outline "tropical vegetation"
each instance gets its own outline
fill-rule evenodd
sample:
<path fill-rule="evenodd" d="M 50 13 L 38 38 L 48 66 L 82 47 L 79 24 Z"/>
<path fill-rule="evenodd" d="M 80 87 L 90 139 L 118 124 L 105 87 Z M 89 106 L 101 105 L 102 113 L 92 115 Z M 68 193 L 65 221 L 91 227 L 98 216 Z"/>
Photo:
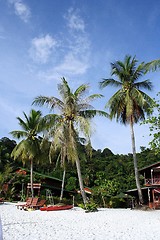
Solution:
<path fill-rule="evenodd" d="M 73 92 L 64 77 L 58 87 L 60 98 L 54 97 L 39 96 L 34 99 L 33 104 L 41 107 L 44 106 L 49 107 L 50 113 L 45 116 L 38 110 L 31 109 L 29 116 L 23 111 L 24 120 L 18 116 L 17 120 L 22 130 L 11 131 L 11 135 L 19 141 L 17 142 L 6 137 L 0 139 L 0 195 L 6 199 L 11 200 L 15 200 L 24 199 L 26 186 L 29 181 L 28 175 L 21 175 L 16 173 L 16 168 L 21 168 L 25 165 L 26 169 L 30 168 L 30 172 L 31 192 L 33 197 L 33 182 L 43 181 L 43 177 L 33 174 L 33 169 L 39 173 L 62 179 L 62 189 L 60 199 L 62 200 L 64 188 L 68 191 L 75 195 L 75 203 L 79 205 L 81 198 L 79 194 L 79 187 L 83 200 L 83 207 L 88 211 L 95 211 L 97 206 L 108 207 L 126 206 L 126 196 L 124 193 L 129 189 L 137 187 L 140 203 L 143 203 L 143 198 L 141 190 L 143 183 L 143 177 L 138 175 L 138 169 L 159 161 L 160 153 L 159 119 L 160 109 L 159 101 L 151 99 L 143 90 L 152 90 L 152 83 L 148 80 L 139 81 L 147 72 L 159 70 L 160 64 L 160 60 L 155 60 L 146 64 L 143 62 L 139 64 L 135 57 L 126 56 L 124 61 L 118 61 L 111 63 L 111 75 L 117 78 L 104 79 L 100 83 L 101 88 L 112 86 L 119 87 L 118 91 L 112 96 L 106 105 L 109 110 L 109 114 L 103 111 L 94 109 L 90 102 L 102 97 L 101 93 L 88 96 L 89 85 L 85 84 L 81 85 Z M 91 120 L 98 115 L 113 118 L 125 125 L 129 124 L 131 129 L 132 152 L 126 155 L 120 154 L 114 154 L 109 148 L 94 150 L 90 140 L 92 131 Z M 146 124 L 150 124 L 150 129 L 152 140 L 150 143 L 150 148 L 141 147 L 141 152 L 137 154 L 133 125 L 141 121 Z M 17 187 L 22 185 L 22 191 L 17 192 Z M 90 189 L 91 195 L 85 193 L 85 189 Z M 72 167 L 75 163 L 76 168 Z"/>
<path fill-rule="evenodd" d="M 98 207 L 124 207 L 128 206 L 125 201 L 124 194 L 128 189 L 133 189 L 136 187 L 134 174 L 133 155 L 132 153 L 124 154 L 114 154 L 110 149 L 106 148 L 103 150 L 97 149 L 99 150 L 92 149 L 92 159 L 86 154 L 86 159 L 81 157 L 81 172 L 84 183 L 84 187 L 90 188 L 93 194 L 87 194 L 87 198 L 91 200 L 87 203 L 87 207 L 96 203 Z M 0 168 L 0 196 L 5 198 L 7 200 L 20 200 L 22 196 L 22 183 L 24 184 L 23 195 L 26 195 L 27 184 L 29 181 L 29 175 L 15 174 L 16 169 L 21 168 L 23 169 L 23 163 L 10 157 L 9 161 L 4 163 L 3 172 Z M 54 167 L 57 160 L 58 154 L 53 157 L 51 164 L 49 160 L 40 162 L 34 161 L 34 171 L 57 178 L 62 179 L 63 173 L 63 169 L 59 163 L 56 168 Z M 76 170 L 73 166 L 71 162 L 67 163 L 66 171 L 65 190 L 75 192 L 75 205 L 76 205 L 81 203 L 81 196 L 74 191 L 79 189 L 79 183 Z M 155 150 L 146 149 L 145 147 L 141 147 L 141 152 L 137 153 L 138 165 L 138 169 L 140 169 L 151 164 L 159 161 L 160 157 L 160 153 L 155 154 Z M 39 182 L 44 181 L 42 177 L 33 174 L 34 182 Z M 80 149 L 81 153 L 86 153 L 86 148 L 83 144 Z M 4 192 L 4 184 L 8 183 L 8 191 Z M 26 161 L 25 168 L 29 170 L 30 166 Z M 144 182 L 142 175 L 140 179 L 142 187 Z M 46 192 L 41 192 L 41 197 L 45 197 Z M 72 197 L 68 197 L 68 201 L 72 204 Z M 54 196 L 54 201 L 59 201 L 58 197 Z M 66 201 L 66 195 L 64 195 L 63 201 Z M 19 190 L 17 193 L 17 185 Z"/>
<path fill-rule="evenodd" d="M 150 135 L 152 139 L 151 140 L 149 143 L 149 144 L 151 148 L 151 149 L 155 149 L 156 153 L 159 153 L 160 151 L 160 102 L 158 99 L 156 100 L 155 100 L 151 107 L 151 112 L 155 112 L 153 113 L 155 114 L 147 118 L 144 122 L 145 124 L 149 124 L 150 131 Z M 160 95 L 160 93 L 159 92 L 157 95 L 157 97 Z"/>

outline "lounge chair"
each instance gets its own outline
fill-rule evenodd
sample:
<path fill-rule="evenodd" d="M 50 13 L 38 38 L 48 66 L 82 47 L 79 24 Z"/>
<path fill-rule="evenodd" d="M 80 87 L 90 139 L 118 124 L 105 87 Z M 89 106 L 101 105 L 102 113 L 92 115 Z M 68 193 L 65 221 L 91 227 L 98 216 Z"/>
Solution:
<path fill-rule="evenodd" d="M 28 207 L 32 204 L 33 198 L 31 197 L 29 197 L 26 202 L 27 203 L 20 204 L 16 204 L 17 208 L 19 209 L 20 207 L 21 210 Z"/>
<path fill-rule="evenodd" d="M 38 198 L 33 198 L 32 201 L 32 203 L 28 206 L 24 208 L 28 209 L 28 208 L 32 209 L 36 207 L 38 202 Z"/>
<path fill-rule="evenodd" d="M 46 201 L 47 200 L 43 199 L 38 202 L 37 203 L 34 207 L 33 205 L 32 208 L 36 209 L 40 209 L 40 207 L 43 207 L 45 205 Z"/>
<path fill-rule="evenodd" d="M 2 198 L 0 198 L 0 204 L 3 203 L 4 203 L 4 199 Z"/>

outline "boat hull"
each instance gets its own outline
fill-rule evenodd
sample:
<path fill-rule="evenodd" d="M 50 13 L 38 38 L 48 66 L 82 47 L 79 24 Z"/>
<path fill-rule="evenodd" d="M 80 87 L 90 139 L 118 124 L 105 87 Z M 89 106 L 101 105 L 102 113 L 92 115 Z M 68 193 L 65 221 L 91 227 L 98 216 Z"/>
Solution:
<path fill-rule="evenodd" d="M 73 208 L 73 205 L 64 205 L 66 206 L 52 205 L 54 206 L 50 206 L 42 207 L 39 209 L 42 211 L 55 211 L 64 210 L 68 210 Z"/>

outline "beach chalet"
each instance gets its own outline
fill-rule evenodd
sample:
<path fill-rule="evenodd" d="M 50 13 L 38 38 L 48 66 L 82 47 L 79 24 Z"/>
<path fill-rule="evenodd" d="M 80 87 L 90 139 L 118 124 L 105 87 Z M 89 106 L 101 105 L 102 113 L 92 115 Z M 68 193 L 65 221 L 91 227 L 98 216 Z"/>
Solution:
<path fill-rule="evenodd" d="M 60 191 L 62 183 L 62 180 L 61 180 L 57 178 L 53 177 L 43 174 L 33 171 L 33 175 L 37 178 L 39 179 L 39 181 L 35 183 L 33 183 L 33 187 L 37 195 L 39 195 L 41 191 L 45 189 L 49 189 L 56 193 Z M 25 169 L 23 168 L 19 168 L 21 169 L 17 169 L 16 172 L 17 174 L 26 175 L 30 175 L 30 170 Z M 31 186 L 30 187 L 30 183 L 28 183 L 27 186 L 27 195 L 29 195 Z"/>
<path fill-rule="evenodd" d="M 35 176 L 37 180 L 33 184 L 34 195 L 40 196 L 41 194 L 45 195 L 47 190 L 48 191 L 54 196 L 59 196 L 61 191 L 62 184 L 62 180 L 54 177 L 43 174 L 33 171 L 33 175 Z M 20 192 L 22 190 L 22 186 L 25 191 L 26 188 L 26 196 L 29 196 L 31 193 L 31 186 L 30 182 L 26 183 L 22 183 L 16 184 L 16 192 Z M 19 168 L 15 170 L 16 175 L 18 174 L 22 175 L 26 176 L 25 175 L 29 177 L 30 173 L 30 170 L 23 168 Z M 6 193 L 10 184 L 11 186 L 13 182 L 14 182 L 15 174 L 14 177 L 7 183 L 3 185 L 6 186 Z M 70 196 L 74 192 L 68 191 L 64 189 L 64 197 Z"/>
<path fill-rule="evenodd" d="M 140 175 L 143 175 L 144 179 L 144 186 L 140 189 L 142 189 L 143 198 L 144 200 L 144 204 L 149 206 L 151 208 L 156 209 L 160 209 L 160 162 L 157 162 L 157 163 L 150 165 L 139 170 Z M 126 193 L 134 197 L 136 198 L 134 199 L 138 199 L 138 191 L 135 189 L 131 189 L 133 190 L 128 190 Z"/>

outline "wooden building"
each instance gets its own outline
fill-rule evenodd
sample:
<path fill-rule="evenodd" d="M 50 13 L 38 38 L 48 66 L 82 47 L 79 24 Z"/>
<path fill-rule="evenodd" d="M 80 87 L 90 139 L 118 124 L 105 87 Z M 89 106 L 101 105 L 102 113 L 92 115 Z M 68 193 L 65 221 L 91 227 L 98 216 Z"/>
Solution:
<path fill-rule="evenodd" d="M 55 196 L 60 196 L 62 185 L 62 180 L 54 177 L 43 174 L 33 171 L 33 174 L 35 178 L 36 176 L 37 181 L 33 183 L 33 187 L 34 195 L 40 196 L 42 194 L 44 195 L 49 190 L 52 195 Z M 16 174 L 18 174 L 28 176 L 30 175 L 30 170 L 24 168 L 20 168 L 16 170 Z M 28 183 L 23 184 L 24 189 L 26 189 L 26 195 L 27 197 L 31 195 L 31 186 L 30 182 L 26 182 Z M 64 197 L 68 197 L 71 195 L 75 194 L 74 192 L 70 191 L 68 191 L 64 189 Z M 17 189 L 18 187 L 20 192 L 21 188 L 21 184 L 19 184 L 19 187 L 17 184 Z"/>
<path fill-rule="evenodd" d="M 151 208 L 156 209 L 160 209 L 160 162 L 157 162 L 157 163 L 150 165 L 139 170 L 140 175 L 143 175 L 144 179 L 144 186 L 140 189 L 142 189 L 143 198 L 144 200 L 144 204 L 149 206 Z M 137 189 L 131 189 L 133 190 L 128 190 L 126 193 L 132 196 L 138 201 L 138 193 Z"/>

